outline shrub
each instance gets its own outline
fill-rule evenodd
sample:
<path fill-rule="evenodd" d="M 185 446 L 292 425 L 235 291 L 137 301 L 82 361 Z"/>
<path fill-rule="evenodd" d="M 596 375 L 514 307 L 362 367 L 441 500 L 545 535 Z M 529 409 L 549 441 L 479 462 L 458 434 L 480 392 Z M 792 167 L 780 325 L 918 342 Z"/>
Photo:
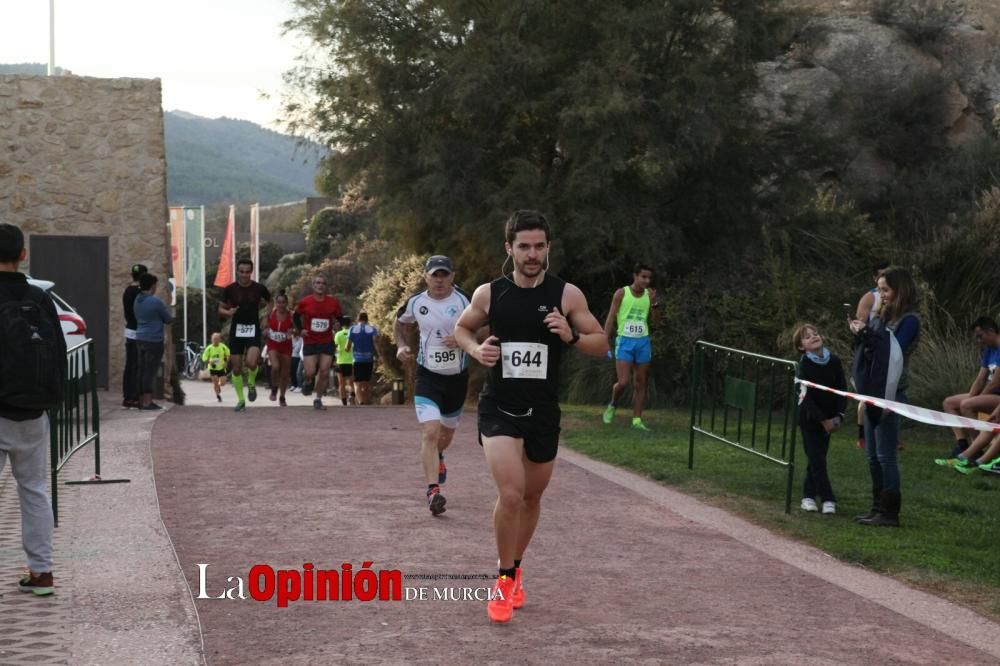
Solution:
<path fill-rule="evenodd" d="M 380 333 L 377 351 L 381 361 L 378 371 L 385 379 L 394 379 L 403 378 L 406 383 L 406 394 L 412 396 L 415 374 L 413 364 L 401 365 L 395 355 L 397 342 L 392 335 L 397 312 L 405 303 L 408 298 L 424 288 L 423 269 L 423 260 L 415 255 L 395 257 L 387 266 L 378 269 L 371 278 L 370 285 L 361 295 L 360 300 L 369 316 L 369 321 L 379 329 Z"/>
<path fill-rule="evenodd" d="M 910 361 L 910 384 L 907 397 L 912 404 L 939 410 L 943 401 L 947 396 L 966 392 L 979 367 L 979 354 L 965 327 L 943 316 L 944 321 L 938 322 L 924 320 L 919 345 Z"/>
<path fill-rule="evenodd" d="M 342 206 L 326 208 L 315 214 L 309 224 L 306 234 L 306 253 L 310 262 L 319 263 L 323 258 L 340 256 L 348 251 L 351 243 L 359 238 L 372 236 L 374 231 L 374 222 L 370 210 L 366 208 L 351 209 Z"/>

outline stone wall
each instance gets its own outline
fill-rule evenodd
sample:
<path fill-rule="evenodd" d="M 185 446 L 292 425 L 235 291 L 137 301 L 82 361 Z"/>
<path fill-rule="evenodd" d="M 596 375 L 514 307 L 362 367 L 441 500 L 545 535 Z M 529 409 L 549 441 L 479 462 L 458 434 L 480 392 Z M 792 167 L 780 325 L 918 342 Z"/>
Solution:
<path fill-rule="evenodd" d="M 168 276 L 169 239 L 167 234 L 166 167 L 160 80 L 104 79 L 71 76 L 49 77 L 0 75 L 0 220 L 18 225 L 27 234 L 101 236 L 109 238 L 110 270 L 110 377 L 113 386 L 120 383 L 123 361 L 120 343 L 124 320 L 120 295 L 130 280 L 126 268 L 135 262 L 146 264 L 155 275 Z"/>

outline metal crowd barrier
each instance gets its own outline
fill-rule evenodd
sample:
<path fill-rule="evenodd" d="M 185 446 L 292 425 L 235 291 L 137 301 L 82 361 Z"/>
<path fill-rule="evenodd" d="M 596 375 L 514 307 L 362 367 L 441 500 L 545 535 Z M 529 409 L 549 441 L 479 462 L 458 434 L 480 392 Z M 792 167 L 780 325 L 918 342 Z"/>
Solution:
<path fill-rule="evenodd" d="M 105 480 L 101 478 L 100 441 L 100 409 L 97 393 L 97 382 L 94 343 L 89 339 L 67 350 L 67 373 L 64 398 L 61 403 L 49 410 L 50 427 L 51 477 L 51 500 L 55 523 L 58 524 L 58 476 L 61 469 L 77 451 L 92 443 L 94 452 L 94 475 L 89 479 L 82 481 L 68 481 L 67 484 L 113 483 L 129 481 L 125 479 Z"/>
<path fill-rule="evenodd" d="M 794 474 L 795 438 L 798 428 L 798 405 L 794 380 L 799 369 L 795 362 L 698 341 L 694 350 L 692 377 L 692 405 L 689 447 L 689 469 L 693 469 L 695 437 L 698 433 L 787 469 L 785 512 L 790 512 Z"/>

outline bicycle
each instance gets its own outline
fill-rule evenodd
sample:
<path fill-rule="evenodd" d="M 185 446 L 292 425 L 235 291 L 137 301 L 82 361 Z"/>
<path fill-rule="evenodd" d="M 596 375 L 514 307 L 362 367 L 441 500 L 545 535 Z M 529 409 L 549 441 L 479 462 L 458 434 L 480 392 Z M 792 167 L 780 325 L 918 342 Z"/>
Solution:
<path fill-rule="evenodd" d="M 201 352 L 202 350 L 201 345 L 193 341 L 187 341 L 184 346 L 184 360 L 183 375 L 188 379 L 196 379 L 202 366 Z"/>

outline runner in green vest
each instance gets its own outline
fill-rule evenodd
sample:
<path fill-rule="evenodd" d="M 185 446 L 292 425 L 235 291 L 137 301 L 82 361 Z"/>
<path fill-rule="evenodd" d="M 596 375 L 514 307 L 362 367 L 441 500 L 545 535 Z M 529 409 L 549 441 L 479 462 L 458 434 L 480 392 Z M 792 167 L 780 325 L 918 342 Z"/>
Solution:
<path fill-rule="evenodd" d="M 604 328 L 616 361 L 617 382 L 613 385 L 611 402 L 603 413 L 603 422 L 608 425 L 613 421 L 617 405 L 629 384 L 631 371 L 634 367 L 633 408 L 632 428 L 643 431 L 648 431 L 641 418 L 646 389 L 648 370 L 652 355 L 649 333 L 650 310 L 659 305 L 655 290 L 648 287 L 654 276 L 653 268 L 644 264 L 637 264 L 634 270 L 632 284 L 615 292 Z"/>
<path fill-rule="evenodd" d="M 338 382 L 339 396 L 344 406 L 354 402 L 353 369 L 353 353 L 348 348 L 348 341 L 349 331 L 352 321 L 350 317 L 344 316 L 340 318 L 341 328 L 334 337 L 336 349 L 336 368 Z"/>
<path fill-rule="evenodd" d="M 202 361 L 208 366 L 214 389 L 218 402 L 222 402 L 221 393 L 221 387 L 224 382 L 231 353 L 229 347 L 222 342 L 222 337 L 220 333 L 213 333 L 211 339 L 211 344 L 205 347 L 202 354 Z"/>

